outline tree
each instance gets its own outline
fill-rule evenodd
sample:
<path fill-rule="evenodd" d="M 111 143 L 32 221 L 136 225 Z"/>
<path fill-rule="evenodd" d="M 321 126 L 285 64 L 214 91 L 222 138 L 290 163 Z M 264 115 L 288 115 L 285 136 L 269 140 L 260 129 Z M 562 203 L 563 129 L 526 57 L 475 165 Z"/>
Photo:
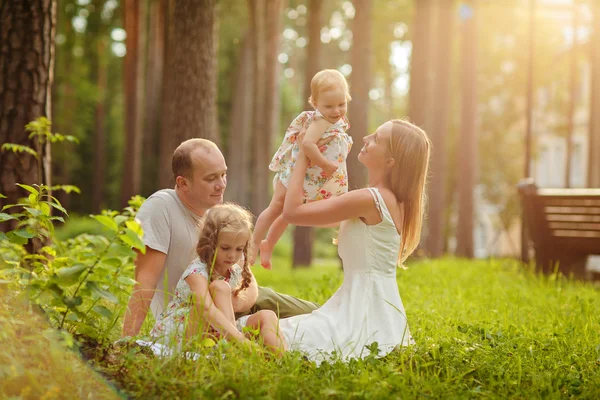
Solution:
<path fill-rule="evenodd" d="M 434 84 L 434 91 L 432 101 L 433 105 L 432 110 L 435 117 L 432 121 L 429 132 L 433 147 L 431 162 L 431 181 L 429 186 L 428 207 L 427 253 L 434 258 L 443 255 L 445 240 L 445 225 L 447 165 L 447 138 L 449 131 L 451 105 L 450 100 L 450 86 L 452 45 L 453 41 L 454 0 L 443 0 L 437 5 L 438 15 L 435 59 L 434 64 L 435 71 Z"/>
<path fill-rule="evenodd" d="M 161 187 L 173 186 L 174 181 L 169 166 L 174 149 L 182 142 L 193 137 L 207 138 L 219 144 L 216 101 L 216 35 L 217 19 L 215 7 L 216 0 L 180 0 L 172 3 L 173 9 L 168 22 L 169 30 L 167 42 L 164 88 L 162 104 L 160 150 L 160 165 L 166 167 L 160 168 L 159 181 Z"/>
<path fill-rule="evenodd" d="M 600 187 L 600 89 L 600 0 L 592 0 L 593 26 L 592 39 L 590 45 L 591 67 L 591 91 L 590 112 L 589 135 L 588 174 L 588 187 Z"/>
<path fill-rule="evenodd" d="M 320 33 L 323 19 L 322 2 L 319 0 L 310 0 L 308 6 L 308 39 L 305 76 L 303 90 L 304 105 L 305 109 L 310 109 L 313 107 L 307 102 L 311 93 L 310 84 L 312 78 L 321 68 L 321 47 Z M 314 238 L 314 228 L 298 226 L 294 230 L 294 235 L 293 240 L 294 244 L 293 255 L 293 267 L 302 266 L 310 266 L 312 263 L 312 250 Z"/>
<path fill-rule="evenodd" d="M 431 21 L 432 9 L 432 0 L 414 0 L 415 10 L 413 28 L 414 28 L 410 35 L 412 44 L 411 62 L 410 71 L 410 87 L 408 113 L 411 122 L 428 131 L 428 121 L 430 81 L 430 55 L 431 29 L 432 25 Z"/>
<path fill-rule="evenodd" d="M 25 129 L 26 124 L 41 116 L 51 119 L 51 91 L 54 69 L 54 49 L 56 18 L 56 0 L 7 0 L 0 4 L 0 126 L 0 143 L 11 143 L 29 146 L 36 150 L 42 159 L 42 170 L 38 171 L 37 160 L 29 154 L 17 154 L 10 152 L 0 152 L 0 190 L 8 199 L 0 199 L 0 205 L 16 203 L 18 198 L 25 194 L 15 183 L 33 184 L 38 183 L 51 184 L 51 165 L 50 142 L 42 148 L 38 142 L 30 140 Z"/>
<path fill-rule="evenodd" d="M 347 158 L 348 174 L 348 180 L 351 188 L 362 187 L 366 185 L 366 177 L 364 168 L 360 164 L 357 157 L 361 147 L 362 139 L 369 131 L 368 115 L 369 93 L 371 86 L 371 65 L 372 59 L 371 36 L 371 0 L 358 0 L 353 2 L 355 9 L 355 15 L 352 23 L 353 41 L 351 52 L 351 58 L 352 72 L 350 78 L 353 98 L 348 107 L 348 113 L 351 124 L 350 133 L 354 142 L 350 153 Z"/>
<path fill-rule="evenodd" d="M 476 137 L 477 87 L 476 50 L 476 28 L 475 21 L 477 13 L 475 6 L 475 0 L 469 0 L 461 6 L 462 36 L 461 57 L 462 61 L 461 72 L 461 91 L 462 95 L 461 112 L 461 127 L 459 139 L 461 155 L 458 162 L 458 190 L 459 198 L 456 255 L 463 257 L 474 257 L 473 233 L 474 225 L 474 201 L 476 150 Z"/>
<path fill-rule="evenodd" d="M 165 59 L 166 31 L 167 26 L 166 21 L 168 14 L 168 0 L 150 0 L 149 9 L 147 49 L 146 63 L 147 67 L 145 84 L 144 107 L 144 130 L 142 148 L 142 174 L 141 191 L 143 195 L 149 195 L 158 189 L 158 171 L 166 166 L 159 165 L 159 150 L 161 105 Z"/>
<path fill-rule="evenodd" d="M 127 49 L 124 66 L 125 98 L 126 113 L 125 118 L 125 130 L 126 140 L 124 150 L 124 165 L 121 192 L 121 203 L 124 207 L 130 197 L 139 193 L 141 188 L 141 165 L 142 155 L 144 79 L 144 54 L 146 38 L 146 0 L 124 0 L 124 24 L 127 35 L 126 41 Z"/>

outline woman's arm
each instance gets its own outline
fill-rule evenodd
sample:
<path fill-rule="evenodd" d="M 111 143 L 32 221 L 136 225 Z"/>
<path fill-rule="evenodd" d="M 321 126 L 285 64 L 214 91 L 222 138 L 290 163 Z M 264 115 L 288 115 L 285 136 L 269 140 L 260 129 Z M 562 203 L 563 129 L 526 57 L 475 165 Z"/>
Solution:
<path fill-rule="evenodd" d="M 247 340 L 242 333 L 238 331 L 236 326 L 215 306 L 209 291 L 209 287 L 207 279 L 203 276 L 199 274 L 192 274 L 185 278 L 192 291 L 196 297 L 196 306 L 198 314 L 222 335 L 241 342 Z"/>
<path fill-rule="evenodd" d="M 307 160 L 302 151 L 300 151 L 297 162 L 294 168 L 289 182 L 284 204 L 283 217 L 289 223 L 301 226 L 322 226 L 340 222 L 347 219 L 365 217 L 369 214 L 370 211 L 376 210 L 372 196 L 367 189 L 355 190 L 334 198 L 303 204 L 303 185 L 305 173 L 307 166 Z"/>

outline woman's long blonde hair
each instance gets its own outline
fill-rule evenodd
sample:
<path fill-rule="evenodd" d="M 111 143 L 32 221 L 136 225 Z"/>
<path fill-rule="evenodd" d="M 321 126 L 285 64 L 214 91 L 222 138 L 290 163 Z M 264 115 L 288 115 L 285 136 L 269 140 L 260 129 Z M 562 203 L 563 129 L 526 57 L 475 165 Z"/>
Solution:
<path fill-rule="evenodd" d="M 200 260 L 207 265 L 210 274 L 209 279 L 212 280 L 212 266 L 218 243 L 219 234 L 222 232 L 229 232 L 247 234 L 248 240 L 243 250 L 242 285 L 233 292 L 234 296 L 249 286 L 251 282 L 252 276 L 249 269 L 247 254 L 253 227 L 253 216 L 249 211 L 234 203 L 224 203 L 224 204 L 213 206 L 207 213 L 201 221 L 200 230 L 200 235 L 196 250 Z"/>
<path fill-rule="evenodd" d="M 406 120 L 393 119 L 389 145 L 391 156 L 395 162 L 386 174 L 386 184 L 393 191 L 399 206 L 404 206 L 404 214 L 400 233 L 402 238 L 399 257 L 400 265 L 413 253 L 419 242 L 422 226 L 425 203 L 425 188 L 428 171 L 428 167 L 431 149 L 431 143 L 426 133 L 420 128 Z"/>

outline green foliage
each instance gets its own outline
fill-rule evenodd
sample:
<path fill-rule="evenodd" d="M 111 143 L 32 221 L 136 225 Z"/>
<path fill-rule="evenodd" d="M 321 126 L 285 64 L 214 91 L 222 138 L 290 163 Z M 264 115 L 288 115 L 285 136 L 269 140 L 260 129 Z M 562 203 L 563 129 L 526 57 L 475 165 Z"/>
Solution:
<path fill-rule="evenodd" d="M 129 291 L 134 282 L 132 278 L 135 253 L 132 248 L 144 253 L 145 247 L 141 239 L 142 231 L 134 216 L 143 200 L 139 196 L 129 200 L 129 206 L 120 213 L 115 211 L 105 211 L 100 215 L 90 216 L 109 230 L 110 236 L 83 234 L 64 241 L 57 240 L 54 231 L 54 221 L 64 222 L 63 216 L 52 216 L 51 209 L 55 209 L 67 216 L 66 211 L 54 196 L 48 195 L 48 187 L 44 185 L 18 185 L 31 193 L 19 203 L 5 206 L 2 211 L 17 208 L 16 212 L 0 214 L 0 222 L 11 221 L 16 225 L 3 238 L 0 250 L 3 254 L 3 260 L 0 264 L 0 278 L 18 296 L 24 296 L 33 304 L 40 306 L 55 326 L 61 329 L 95 338 L 101 337 L 105 333 L 97 331 L 100 325 L 113 326 L 124 306 L 116 294 Z"/>

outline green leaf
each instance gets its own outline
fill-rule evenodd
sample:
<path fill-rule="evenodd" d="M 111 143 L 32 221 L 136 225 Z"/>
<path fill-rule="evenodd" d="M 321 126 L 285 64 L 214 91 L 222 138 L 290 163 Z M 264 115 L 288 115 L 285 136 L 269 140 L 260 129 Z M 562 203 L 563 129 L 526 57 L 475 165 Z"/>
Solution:
<path fill-rule="evenodd" d="M 91 293 L 100 297 L 104 298 L 104 299 L 113 303 L 118 304 L 118 300 L 116 296 L 110 292 L 99 287 L 96 283 L 92 281 L 88 281 L 86 284 L 88 289 L 90 289 Z"/>
<path fill-rule="evenodd" d="M 4 222 L 10 220 L 15 220 L 18 219 L 9 214 L 5 213 L 0 213 L 0 222 Z"/>
<path fill-rule="evenodd" d="M 49 220 L 54 221 L 58 221 L 62 223 L 65 223 L 65 221 L 63 217 L 59 217 L 55 216 L 57 217 L 50 217 Z"/>
<path fill-rule="evenodd" d="M 1 193 L 0 194 L 0 198 L 7 198 L 7 196 L 6 196 Z"/>
<path fill-rule="evenodd" d="M 135 256 L 135 252 L 131 249 L 131 247 L 124 245 L 120 243 L 111 243 L 109 248 L 107 252 L 107 257 L 133 257 Z"/>
<path fill-rule="evenodd" d="M 215 346 L 216 344 L 216 343 L 213 339 L 209 338 L 204 338 L 200 343 L 202 347 L 211 347 L 211 348 Z"/>
<path fill-rule="evenodd" d="M 57 270 L 56 274 L 59 279 L 59 283 L 65 285 L 70 285 L 76 283 L 79 279 L 82 272 L 89 268 L 87 265 L 81 264 L 77 264 L 70 267 L 64 267 Z"/>
<path fill-rule="evenodd" d="M 47 202 L 44 201 L 39 203 L 40 209 L 41 212 L 46 216 L 50 216 L 51 213 L 51 209 Z"/>
<path fill-rule="evenodd" d="M 70 296 L 66 296 L 64 297 L 63 298 L 63 303 L 68 307 L 66 308 L 72 309 L 82 304 L 83 300 L 81 296 L 72 297 Z"/>
<path fill-rule="evenodd" d="M 55 191 L 57 190 L 61 190 L 69 194 L 69 193 L 73 192 L 79 194 L 81 193 L 81 191 L 77 186 L 71 185 L 56 185 L 51 187 L 51 190 Z"/>
<path fill-rule="evenodd" d="M 44 252 L 53 257 L 56 257 L 56 250 L 51 247 L 47 246 L 43 246 L 45 247 L 42 247 L 41 252 Z"/>
<path fill-rule="evenodd" d="M 92 308 L 92 309 L 95 313 L 108 319 L 110 319 L 113 317 L 113 313 L 108 309 L 105 307 L 101 305 L 97 305 Z"/>
<path fill-rule="evenodd" d="M 0 231 L 0 240 L 9 240 L 8 236 L 3 232 Z"/>
<path fill-rule="evenodd" d="M 143 231 L 141 226 L 138 222 L 130 220 L 125 222 L 126 226 L 126 227 L 130 229 L 136 234 L 139 236 L 141 236 L 143 235 Z"/>
<path fill-rule="evenodd" d="M 137 282 L 133 279 L 127 276 L 121 275 L 119 275 L 117 279 L 118 282 L 124 285 L 135 285 L 136 283 Z"/>
<path fill-rule="evenodd" d="M 118 215 L 114 217 L 115 222 L 120 226 L 121 224 L 129 219 L 129 217 L 122 215 Z"/>
<path fill-rule="evenodd" d="M 109 258 L 101 260 L 100 263 L 101 265 L 106 266 L 108 270 L 113 271 L 114 271 L 121 267 L 122 263 L 122 261 L 118 258 L 116 258 L 112 257 L 114 258 Z"/>
<path fill-rule="evenodd" d="M 115 232 L 118 232 L 118 226 L 116 222 L 111 218 L 107 216 L 101 215 L 91 215 L 91 217 L 99 222 L 111 230 Z"/>
<path fill-rule="evenodd" d="M 20 236 L 16 235 L 14 231 L 12 231 L 7 234 L 8 239 L 11 243 L 19 245 L 23 245 L 27 244 L 28 241 L 29 240 Z"/>
<path fill-rule="evenodd" d="M 119 238 L 124 242 L 134 248 L 138 250 L 143 254 L 145 254 L 145 245 L 141 238 L 133 231 L 127 227 L 124 234 L 119 235 Z"/>
<path fill-rule="evenodd" d="M 32 155 L 37 158 L 38 156 L 37 152 L 31 148 L 27 146 L 9 143 L 6 143 L 2 145 L 1 150 L 4 151 L 8 150 L 13 152 L 16 153 L 27 153 Z"/>
<path fill-rule="evenodd" d="M 29 185 L 28 185 L 17 183 L 17 187 L 18 186 L 30 192 L 31 193 L 37 195 L 35 196 L 39 195 L 39 191 L 35 188 Z"/>
<path fill-rule="evenodd" d="M 35 208 L 29 207 L 24 207 L 25 210 L 29 212 L 32 216 L 37 218 L 38 217 L 42 215 L 42 211 L 39 210 Z"/>
<path fill-rule="evenodd" d="M 36 236 L 36 234 L 25 229 L 21 229 L 13 231 L 12 231 L 15 235 L 19 236 L 19 237 L 28 239 L 32 238 Z"/>

